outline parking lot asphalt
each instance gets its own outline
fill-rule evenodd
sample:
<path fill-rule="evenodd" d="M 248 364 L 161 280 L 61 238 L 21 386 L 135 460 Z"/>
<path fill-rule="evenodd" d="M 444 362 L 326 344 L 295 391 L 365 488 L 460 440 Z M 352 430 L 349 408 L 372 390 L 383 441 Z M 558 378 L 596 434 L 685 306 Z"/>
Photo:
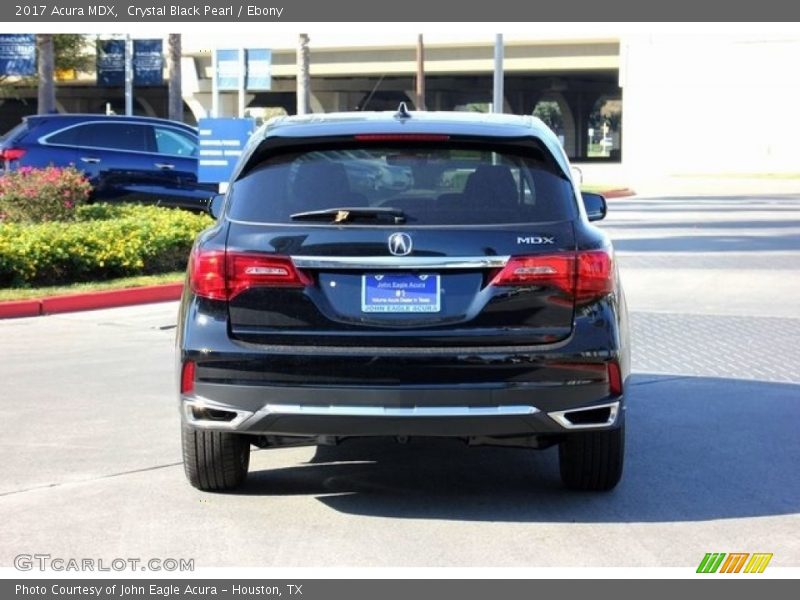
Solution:
<path fill-rule="evenodd" d="M 694 569 L 706 552 L 773 552 L 772 566 L 800 566 L 800 476 L 800 433 L 800 196 L 615 199 L 603 224 L 615 240 L 633 324 L 633 374 L 628 390 L 626 471 L 619 488 L 608 494 L 573 494 L 559 487 L 556 452 L 464 447 L 456 442 L 415 440 L 405 446 L 380 440 L 353 441 L 336 447 L 254 451 L 249 482 L 239 494 L 198 493 L 185 482 L 181 466 L 174 368 L 175 302 L 0 322 L 0 403 L 5 417 L 0 421 L 0 519 L 0 567 L 12 566 L 15 554 L 47 553 L 63 557 L 194 558 L 197 567 L 232 566 L 391 566 L 674 566 Z"/>

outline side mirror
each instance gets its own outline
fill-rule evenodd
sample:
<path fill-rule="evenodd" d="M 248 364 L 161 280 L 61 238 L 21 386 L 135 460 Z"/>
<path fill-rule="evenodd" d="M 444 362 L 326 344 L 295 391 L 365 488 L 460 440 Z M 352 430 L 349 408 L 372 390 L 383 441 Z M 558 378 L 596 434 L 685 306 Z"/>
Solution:
<path fill-rule="evenodd" d="M 208 204 L 207 208 L 207 212 L 216 220 L 221 216 L 224 203 L 225 196 L 222 194 L 217 194 L 211 198 Z"/>
<path fill-rule="evenodd" d="M 581 192 L 582 199 L 589 221 L 596 221 L 604 219 L 607 213 L 607 206 L 606 199 L 600 194 L 589 192 Z"/>

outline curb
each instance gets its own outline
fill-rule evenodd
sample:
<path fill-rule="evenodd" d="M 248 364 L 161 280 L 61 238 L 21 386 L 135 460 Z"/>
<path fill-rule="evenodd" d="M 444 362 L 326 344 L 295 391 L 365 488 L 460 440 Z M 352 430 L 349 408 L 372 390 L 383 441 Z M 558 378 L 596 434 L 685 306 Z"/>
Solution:
<path fill-rule="evenodd" d="M 82 293 L 48 297 L 40 299 L 0 302 L 0 319 L 28 317 L 62 313 L 168 301 L 180 299 L 183 288 L 183 283 L 175 283 L 124 289 Z"/>
<path fill-rule="evenodd" d="M 37 316 L 41 315 L 41 300 L 27 300 L 0 302 L 0 319 L 8 318 L 27 317 Z"/>
<path fill-rule="evenodd" d="M 622 188 L 618 189 L 610 190 L 600 193 L 607 199 L 612 199 L 616 198 L 627 197 L 636 195 L 635 191 L 629 188 Z"/>

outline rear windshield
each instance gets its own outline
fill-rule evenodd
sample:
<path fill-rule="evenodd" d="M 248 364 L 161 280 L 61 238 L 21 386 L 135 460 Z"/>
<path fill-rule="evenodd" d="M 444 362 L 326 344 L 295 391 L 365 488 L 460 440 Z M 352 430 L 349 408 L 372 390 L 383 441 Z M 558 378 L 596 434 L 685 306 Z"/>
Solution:
<path fill-rule="evenodd" d="M 289 223 L 299 221 L 298 213 L 344 208 L 391 208 L 402 212 L 406 223 L 424 225 L 429 224 L 462 225 L 542 222 L 566 220 L 574 217 L 575 209 L 571 184 L 538 157 L 539 152 L 514 154 L 504 150 L 420 146 L 411 147 L 356 147 L 344 149 L 329 149 L 275 156 L 253 169 L 233 184 L 229 216 L 234 220 L 268 223 Z"/>

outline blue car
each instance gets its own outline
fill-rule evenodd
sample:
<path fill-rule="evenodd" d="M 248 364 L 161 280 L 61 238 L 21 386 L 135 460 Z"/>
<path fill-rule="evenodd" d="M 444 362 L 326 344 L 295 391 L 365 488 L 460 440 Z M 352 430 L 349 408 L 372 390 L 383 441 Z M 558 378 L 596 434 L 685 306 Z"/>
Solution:
<path fill-rule="evenodd" d="M 74 166 L 85 173 L 93 188 L 91 202 L 135 202 L 183 208 L 197 211 L 206 210 L 209 199 L 216 191 L 216 185 L 199 183 L 197 176 L 198 137 L 195 129 L 184 124 L 163 119 L 89 114 L 54 114 L 27 117 L 0 140 L 0 159 L 5 170 L 14 170 L 21 167 Z"/>

